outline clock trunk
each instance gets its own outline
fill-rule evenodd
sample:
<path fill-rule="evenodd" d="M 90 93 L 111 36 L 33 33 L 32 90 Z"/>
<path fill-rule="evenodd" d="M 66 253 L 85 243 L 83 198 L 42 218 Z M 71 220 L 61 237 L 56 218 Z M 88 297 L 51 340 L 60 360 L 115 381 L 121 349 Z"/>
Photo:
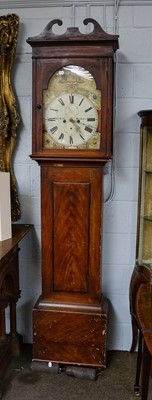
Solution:
<path fill-rule="evenodd" d="M 42 295 L 33 310 L 34 336 L 34 350 L 33 355 L 34 359 L 50 360 L 62 363 L 70 363 L 106 367 L 106 357 L 105 344 L 107 328 L 107 316 L 108 302 L 101 294 L 101 273 L 100 269 L 102 222 L 102 196 L 103 166 L 97 167 L 86 166 L 82 167 L 61 165 L 48 166 L 44 164 L 41 168 L 42 194 L 41 202 L 42 212 Z"/>

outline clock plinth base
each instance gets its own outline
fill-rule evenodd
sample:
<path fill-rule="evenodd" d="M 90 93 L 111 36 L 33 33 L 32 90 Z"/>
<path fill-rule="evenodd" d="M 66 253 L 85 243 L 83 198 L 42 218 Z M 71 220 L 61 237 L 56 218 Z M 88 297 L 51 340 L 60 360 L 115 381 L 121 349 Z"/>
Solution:
<path fill-rule="evenodd" d="M 107 299 L 102 296 L 100 305 L 73 304 L 67 303 L 64 304 L 47 301 L 39 299 L 33 310 L 33 361 L 50 361 L 65 364 L 72 364 L 102 368 L 106 368 L 106 347 L 105 349 L 107 326 L 107 319 L 108 303 Z"/>

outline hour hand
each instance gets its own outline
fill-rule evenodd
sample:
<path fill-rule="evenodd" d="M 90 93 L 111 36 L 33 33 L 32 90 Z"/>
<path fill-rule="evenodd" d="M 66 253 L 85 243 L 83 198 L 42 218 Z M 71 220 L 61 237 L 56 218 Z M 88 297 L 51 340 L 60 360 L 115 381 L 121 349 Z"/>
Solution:
<path fill-rule="evenodd" d="M 72 119 L 74 118 L 70 118 L 70 120 L 69 121 L 74 124 L 75 127 L 77 131 L 80 131 L 80 126 L 76 123 L 78 122 Z"/>

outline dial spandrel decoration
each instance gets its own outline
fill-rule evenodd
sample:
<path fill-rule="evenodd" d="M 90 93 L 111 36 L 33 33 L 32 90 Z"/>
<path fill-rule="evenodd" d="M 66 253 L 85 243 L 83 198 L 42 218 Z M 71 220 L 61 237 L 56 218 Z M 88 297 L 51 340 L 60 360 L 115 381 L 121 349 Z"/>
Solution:
<path fill-rule="evenodd" d="M 51 78 L 49 82 L 48 89 L 43 91 L 43 148 L 61 148 L 100 149 L 100 118 L 99 118 L 101 111 L 101 91 L 96 89 L 96 83 L 90 72 L 81 67 L 73 65 L 69 65 L 57 71 Z"/>

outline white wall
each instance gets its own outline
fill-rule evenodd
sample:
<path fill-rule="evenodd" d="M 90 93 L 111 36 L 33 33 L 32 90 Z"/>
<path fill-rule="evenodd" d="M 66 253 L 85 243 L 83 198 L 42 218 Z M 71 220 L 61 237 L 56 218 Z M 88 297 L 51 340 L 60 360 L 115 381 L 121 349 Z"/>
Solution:
<path fill-rule="evenodd" d="M 115 192 L 112 202 L 105 203 L 104 212 L 103 268 L 103 291 L 110 300 L 108 336 L 108 347 L 114 349 L 129 350 L 131 343 L 131 332 L 129 308 L 129 283 L 135 260 L 138 171 L 139 137 L 140 120 L 137 114 L 139 110 L 152 108 L 152 1 L 123 0 L 119 2 L 118 15 L 118 28 L 120 49 L 117 54 L 117 71 L 116 90 L 117 94 L 116 109 L 116 121 L 114 135 L 115 163 Z M 89 16 L 96 19 L 108 33 L 114 33 L 114 1 L 96 1 L 71 3 L 70 1 L 55 2 L 49 1 L 0 1 L 1 7 L 0 11 L 1 15 L 13 12 L 20 16 L 20 26 L 16 58 L 13 73 L 13 81 L 17 95 L 22 122 L 18 131 L 18 139 L 14 159 L 15 172 L 18 184 L 22 217 L 20 222 L 34 224 L 34 230 L 21 242 L 20 265 L 20 276 L 21 298 L 18 303 L 18 330 L 23 336 L 25 342 L 32 342 L 32 308 L 41 291 L 40 210 L 39 166 L 30 159 L 31 148 L 31 48 L 26 42 L 26 38 L 40 33 L 48 22 L 55 18 L 62 18 L 66 27 L 74 24 L 81 27 L 83 19 Z M 109 194 L 110 176 L 105 175 L 105 197 Z"/>

